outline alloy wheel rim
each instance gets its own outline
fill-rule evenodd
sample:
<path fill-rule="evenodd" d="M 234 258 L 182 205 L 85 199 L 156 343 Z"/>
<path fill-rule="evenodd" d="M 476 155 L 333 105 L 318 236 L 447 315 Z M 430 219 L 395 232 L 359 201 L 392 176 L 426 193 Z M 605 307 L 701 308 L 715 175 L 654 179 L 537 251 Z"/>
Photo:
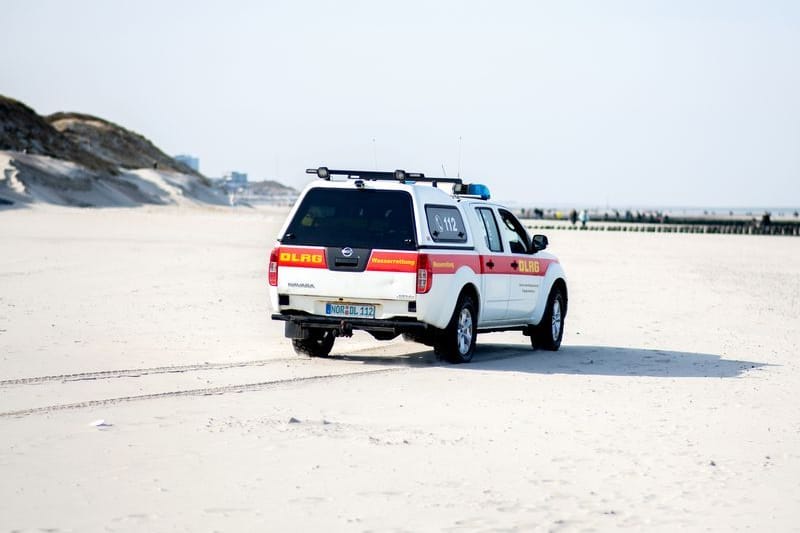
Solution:
<path fill-rule="evenodd" d="M 562 320 L 560 299 L 555 299 L 553 303 L 552 313 L 552 317 L 551 330 L 553 341 L 558 340 L 561 329 L 561 324 Z"/>
<path fill-rule="evenodd" d="M 471 314 L 467 308 L 461 310 L 458 321 L 457 338 L 459 353 L 463 355 L 467 353 L 471 345 L 473 335 L 472 326 L 473 324 Z"/>

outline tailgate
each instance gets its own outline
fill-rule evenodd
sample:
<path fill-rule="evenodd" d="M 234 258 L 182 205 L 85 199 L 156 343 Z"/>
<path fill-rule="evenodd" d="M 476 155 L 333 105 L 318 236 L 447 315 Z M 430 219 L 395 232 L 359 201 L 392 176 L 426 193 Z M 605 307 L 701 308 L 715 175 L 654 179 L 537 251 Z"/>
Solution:
<path fill-rule="evenodd" d="M 417 253 L 401 251 L 311 247 L 287 247 L 281 246 L 279 250 L 278 273 L 278 290 L 279 294 L 315 296 L 350 301 L 391 300 L 413 301 L 416 296 Z"/>

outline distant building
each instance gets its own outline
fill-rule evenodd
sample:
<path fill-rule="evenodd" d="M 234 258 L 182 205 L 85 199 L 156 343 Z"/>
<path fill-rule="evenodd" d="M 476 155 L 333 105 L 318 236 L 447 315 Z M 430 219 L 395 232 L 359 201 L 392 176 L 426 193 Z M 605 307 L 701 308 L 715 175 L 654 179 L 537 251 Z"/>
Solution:
<path fill-rule="evenodd" d="M 196 172 L 199 172 L 199 158 L 195 157 L 191 155 L 184 154 L 180 154 L 173 157 L 178 162 L 182 163 L 191 168 Z"/>
<path fill-rule="evenodd" d="M 246 189 L 248 185 L 248 177 L 247 173 L 233 171 L 226 173 L 223 177 L 223 185 L 226 190 L 230 192 L 242 191 Z"/>

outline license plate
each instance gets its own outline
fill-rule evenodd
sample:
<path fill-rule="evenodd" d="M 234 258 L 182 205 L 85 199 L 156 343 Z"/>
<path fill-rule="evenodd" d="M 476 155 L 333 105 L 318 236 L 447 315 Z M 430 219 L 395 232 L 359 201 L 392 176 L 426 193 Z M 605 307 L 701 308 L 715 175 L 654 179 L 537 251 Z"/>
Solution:
<path fill-rule="evenodd" d="M 340 303 L 326 303 L 325 314 L 329 316 L 334 316 L 356 318 L 375 318 L 375 305 Z"/>

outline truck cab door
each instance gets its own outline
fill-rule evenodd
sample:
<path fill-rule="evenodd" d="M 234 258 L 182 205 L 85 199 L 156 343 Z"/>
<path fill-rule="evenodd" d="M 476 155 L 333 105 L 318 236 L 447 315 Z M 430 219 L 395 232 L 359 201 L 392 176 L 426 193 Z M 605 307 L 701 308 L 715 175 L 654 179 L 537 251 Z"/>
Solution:
<path fill-rule="evenodd" d="M 503 234 L 504 245 L 508 247 L 509 252 L 506 259 L 505 268 L 509 284 L 509 297 L 506 318 L 508 322 L 522 323 L 532 316 L 535 307 L 542 278 L 540 264 L 532 255 L 532 249 L 527 232 L 515 216 L 511 212 L 499 208 L 498 212 L 501 220 L 500 227 Z"/>
<path fill-rule="evenodd" d="M 476 249 L 480 253 L 481 275 L 481 293 L 484 297 L 481 303 L 480 320 L 480 326 L 491 325 L 506 319 L 509 295 L 509 277 L 502 272 L 505 261 L 503 240 L 499 228 L 494 210 L 488 207 L 478 207 L 474 210 L 478 220 L 478 231 L 472 232 L 477 236 Z"/>

